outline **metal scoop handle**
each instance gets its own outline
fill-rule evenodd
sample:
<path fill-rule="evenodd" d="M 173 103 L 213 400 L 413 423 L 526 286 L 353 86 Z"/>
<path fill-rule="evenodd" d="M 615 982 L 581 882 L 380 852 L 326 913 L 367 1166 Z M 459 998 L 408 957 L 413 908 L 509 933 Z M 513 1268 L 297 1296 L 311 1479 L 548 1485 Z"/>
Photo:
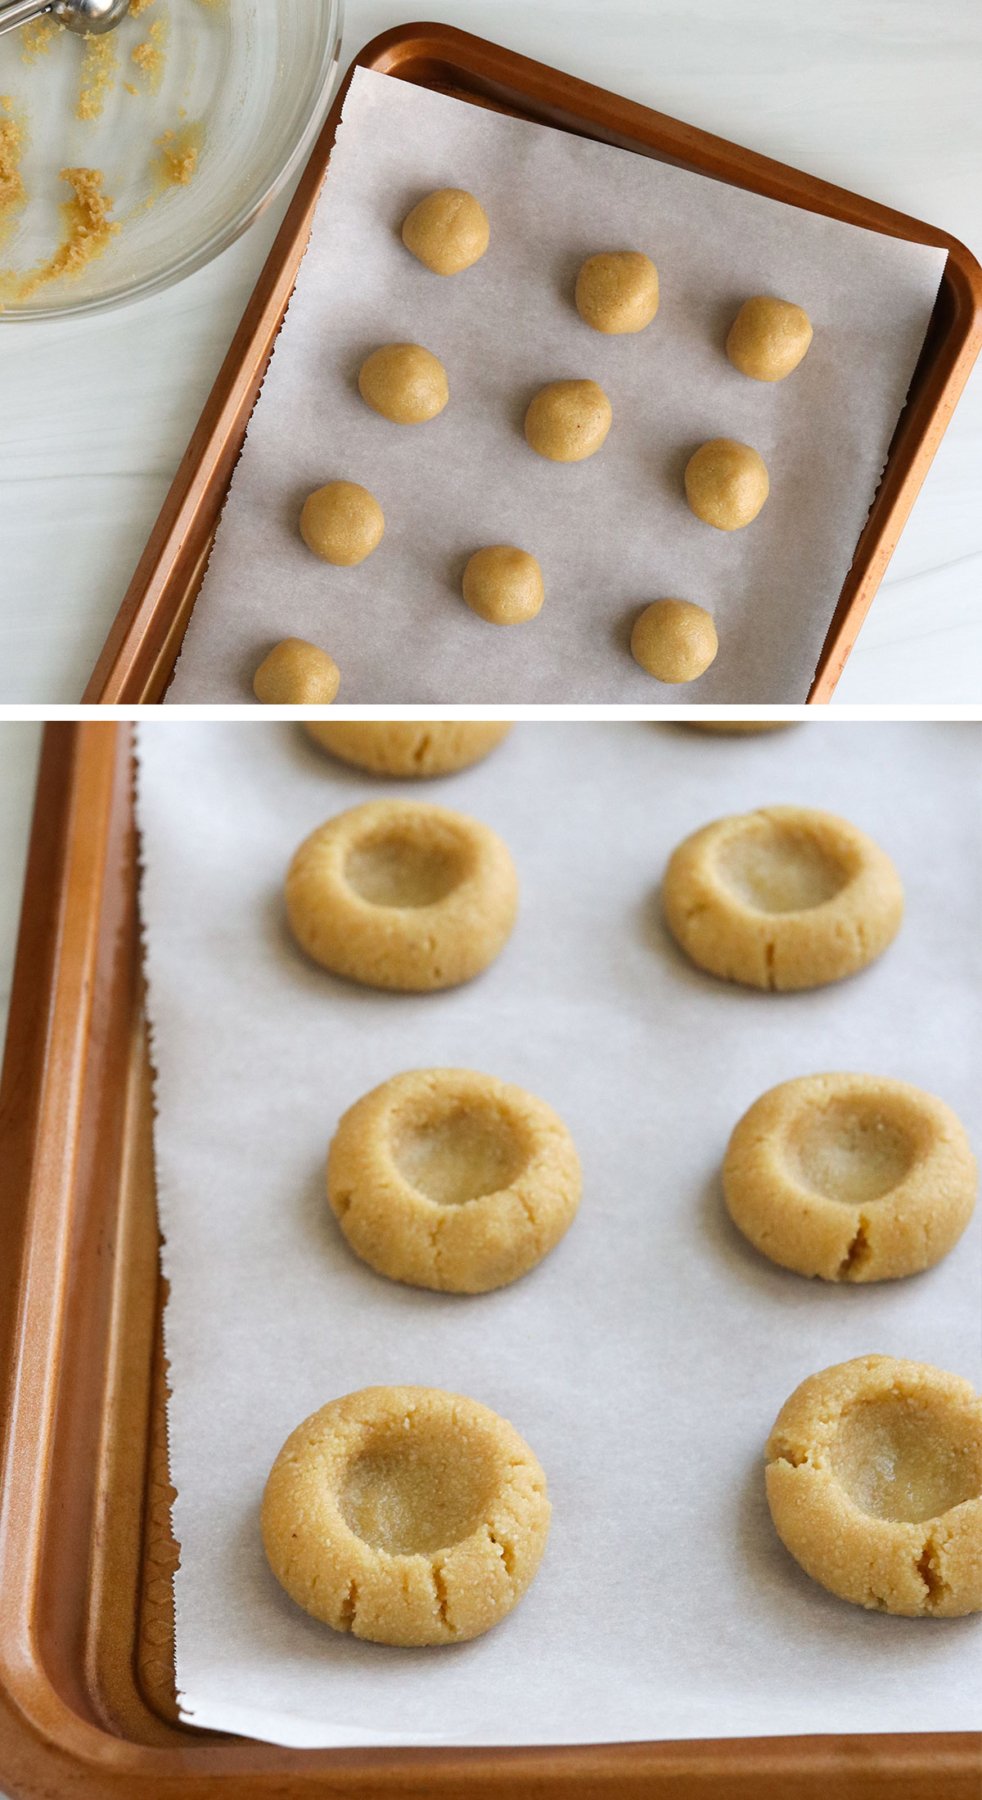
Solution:
<path fill-rule="evenodd" d="M 0 35 L 13 30 L 39 17 L 48 15 L 74 32 L 99 34 L 114 28 L 128 10 L 130 0 L 4 0 L 0 5 Z"/>

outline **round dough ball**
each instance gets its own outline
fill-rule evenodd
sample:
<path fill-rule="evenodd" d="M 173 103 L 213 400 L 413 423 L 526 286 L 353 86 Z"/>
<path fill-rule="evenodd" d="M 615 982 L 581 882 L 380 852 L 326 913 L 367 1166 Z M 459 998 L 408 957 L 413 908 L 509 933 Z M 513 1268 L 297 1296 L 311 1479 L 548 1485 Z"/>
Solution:
<path fill-rule="evenodd" d="M 807 313 L 795 304 L 768 296 L 758 296 L 744 301 L 732 325 L 726 341 L 726 353 L 733 366 L 749 377 L 764 382 L 775 382 L 785 379 L 802 361 L 812 341 L 813 329 Z"/>
<path fill-rule="evenodd" d="M 366 1388 L 323 1406 L 295 1429 L 278 1454 L 266 1484 L 261 1511 L 262 1542 L 272 1572 L 290 1597 L 311 1616 L 338 1630 L 372 1642 L 403 1646 L 440 1645 L 477 1638 L 510 1612 L 532 1582 L 545 1548 L 551 1513 L 543 1470 L 531 1449 L 508 1421 L 473 1400 L 441 1390 L 410 1386 Z"/>
<path fill-rule="evenodd" d="M 696 604 L 678 599 L 665 599 L 650 604 L 636 617 L 631 636 L 631 650 L 635 660 L 648 674 L 663 682 L 673 684 L 688 683 L 700 677 L 715 659 L 718 648 L 718 637 L 711 613 Z"/>
<path fill-rule="evenodd" d="M 489 721 L 379 721 L 306 722 L 305 728 L 311 739 L 327 752 L 356 767 L 389 776 L 418 778 L 442 776 L 466 768 L 486 757 L 512 729 L 511 722 Z"/>
<path fill-rule="evenodd" d="M 413 207 L 402 225 L 402 240 L 407 249 L 432 272 L 442 276 L 450 276 L 464 271 L 482 258 L 489 244 L 490 228 L 486 213 L 473 194 L 458 188 L 444 188 L 431 193 Z"/>
<path fill-rule="evenodd" d="M 807 1574 L 828 1591 L 856 1605 L 908 1617 L 951 1618 L 982 1611 L 982 1403 L 967 1380 L 932 1366 L 880 1355 L 868 1355 L 828 1368 L 802 1382 L 781 1409 L 766 1446 L 766 1492 L 773 1523 L 783 1543 Z"/>
<path fill-rule="evenodd" d="M 939 1262 L 960 1238 L 974 1211 L 978 1174 L 970 1143 L 956 1114 L 940 1099 L 908 1083 L 882 1077 L 839 1073 L 796 1078 L 769 1090 L 753 1104 L 733 1130 L 723 1163 L 725 1204 L 735 1224 L 760 1253 L 784 1268 L 832 1282 L 865 1283 L 911 1276 Z"/>
<path fill-rule="evenodd" d="M 358 385 L 361 396 L 372 409 L 390 421 L 401 424 L 414 424 L 428 421 L 441 413 L 448 403 L 449 393 L 446 371 L 441 363 L 430 351 L 416 344 L 392 344 L 383 346 L 370 354 L 359 370 Z"/>
<path fill-rule="evenodd" d="M 534 397 L 527 411 L 524 426 L 526 439 L 532 449 L 548 460 L 565 463 L 583 461 L 597 452 L 606 440 L 612 421 L 612 409 L 606 394 L 593 380 L 559 380 L 544 386 Z"/>
<path fill-rule="evenodd" d="M 689 459 L 684 475 L 685 489 L 690 508 L 698 518 L 717 529 L 729 532 L 745 527 L 757 517 L 768 498 L 769 482 L 767 468 L 759 454 L 749 446 L 734 440 L 724 438 L 707 441 Z"/>
<path fill-rule="evenodd" d="M 692 834 L 673 852 L 662 889 L 666 920 L 675 939 L 696 965 L 719 978 L 770 991 L 793 991 L 817 987 L 845 978 L 870 964 L 891 944 L 903 918 L 903 888 L 893 862 L 875 842 L 849 822 L 825 812 L 796 806 L 774 806 L 721 819 Z"/>
<path fill-rule="evenodd" d="M 334 660 L 324 651 L 311 643 L 295 638 L 289 638 L 282 641 L 271 650 L 256 670 L 253 681 L 253 690 L 260 703 L 276 705 L 324 705 L 333 702 L 340 686 L 340 672 Z"/>
<path fill-rule="evenodd" d="M 341 813 L 312 833 L 296 851 L 286 876 L 286 910 L 294 937 L 309 957 L 336 974 L 371 987 L 406 992 L 423 992 L 453 987 L 473 978 L 494 962 L 513 930 L 518 904 L 517 874 L 507 846 L 487 825 L 462 814 L 424 802 L 392 799 L 366 803 Z"/>
<path fill-rule="evenodd" d="M 659 301 L 659 285 L 657 269 L 647 256 L 639 252 L 612 252 L 594 255 L 584 262 L 578 274 L 575 292 L 575 304 L 580 315 L 591 328 L 603 334 L 623 334 L 639 332 L 649 324 L 657 312 Z"/>
<path fill-rule="evenodd" d="M 532 555 L 513 546 L 497 545 L 478 550 L 470 559 L 464 572 L 462 588 L 464 600 L 470 609 L 487 622 L 501 626 L 525 622 L 535 618 L 541 609 L 545 597 L 541 566 Z"/>
<path fill-rule="evenodd" d="M 361 485 L 346 481 L 334 481 L 313 492 L 304 504 L 300 519 L 300 533 L 307 547 L 324 560 L 336 566 L 350 567 L 361 563 L 376 549 L 384 534 L 385 524 L 383 512 L 373 495 Z"/>
<path fill-rule="evenodd" d="M 526 1090 L 469 1069 L 419 1069 L 395 1076 L 359 1100 L 342 1118 L 330 1149 L 327 1174 L 328 1200 L 353 1251 L 381 1275 L 420 1288 L 474 1294 L 501 1288 L 530 1271 L 557 1245 L 576 1215 L 581 1191 L 580 1163 L 571 1135 L 552 1108 Z"/>

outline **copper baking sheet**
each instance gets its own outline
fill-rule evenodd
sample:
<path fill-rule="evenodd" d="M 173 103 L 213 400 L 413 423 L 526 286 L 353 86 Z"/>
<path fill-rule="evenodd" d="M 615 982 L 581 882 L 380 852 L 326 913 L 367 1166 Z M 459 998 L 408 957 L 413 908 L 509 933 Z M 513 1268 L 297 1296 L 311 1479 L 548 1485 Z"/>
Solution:
<path fill-rule="evenodd" d="M 0 1414 L 6 1423 L 0 1493 L 0 1787 L 13 1800 L 220 1800 L 302 1800 L 313 1795 L 364 1800 L 434 1796 L 438 1800 L 599 1800 L 786 1800 L 977 1800 L 982 1776 L 982 1740 L 974 1734 L 784 1738 L 503 1751 L 293 1751 L 192 1730 L 176 1721 L 170 1576 L 177 1556 L 170 1529 L 160 1328 L 162 1304 L 151 1141 L 151 1090 L 143 1018 L 131 751 L 128 727 L 108 723 L 58 724 L 46 730 L 26 886 L 0 1101 Z"/>
<path fill-rule="evenodd" d="M 948 249 L 948 260 L 918 367 L 892 442 L 886 469 L 827 632 L 808 702 L 829 701 L 982 344 L 982 269 L 965 247 L 942 231 L 449 26 L 414 23 L 385 32 L 365 47 L 354 63 L 482 105 L 645 154 L 785 202 L 884 233 Z M 169 684 L 200 585 L 228 487 L 305 248 L 351 75 L 348 70 L 83 696 L 86 703 L 160 703 Z"/>

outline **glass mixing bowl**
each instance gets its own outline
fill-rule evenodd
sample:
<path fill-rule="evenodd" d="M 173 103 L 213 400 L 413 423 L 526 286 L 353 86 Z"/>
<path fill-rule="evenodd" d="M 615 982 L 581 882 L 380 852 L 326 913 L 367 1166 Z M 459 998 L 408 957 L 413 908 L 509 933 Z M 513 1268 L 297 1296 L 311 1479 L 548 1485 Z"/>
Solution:
<path fill-rule="evenodd" d="M 136 0 L 137 12 L 104 38 L 84 40 L 57 27 L 28 27 L 0 38 L 0 321 L 94 312 L 159 290 L 205 264 L 233 241 L 283 186 L 311 146 L 327 114 L 339 55 L 343 0 Z"/>

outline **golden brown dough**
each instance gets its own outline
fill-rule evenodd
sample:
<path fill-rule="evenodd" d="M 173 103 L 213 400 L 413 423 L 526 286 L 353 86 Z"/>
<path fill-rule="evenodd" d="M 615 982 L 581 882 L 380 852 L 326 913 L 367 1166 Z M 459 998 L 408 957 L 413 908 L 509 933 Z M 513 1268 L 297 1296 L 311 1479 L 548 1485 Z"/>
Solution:
<path fill-rule="evenodd" d="M 333 1628 L 373 1642 L 402 1646 L 440 1645 L 476 1638 L 509 1613 L 531 1584 L 545 1548 L 551 1513 L 543 1470 L 531 1449 L 509 1422 L 475 1401 L 434 1388 L 374 1386 L 329 1403 L 297 1426 L 275 1460 L 263 1497 L 261 1521 L 265 1553 L 275 1578 L 302 1609 Z"/>
<path fill-rule="evenodd" d="M 548 460 L 565 463 L 582 461 L 595 454 L 606 440 L 612 421 L 611 405 L 604 391 L 593 380 L 564 380 L 548 384 L 537 393 L 530 404 L 525 417 L 525 437 L 531 448 Z"/>
<path fill-rule="evenodd" d="M 431 420 L 443 411 L 450 399 L 446 372 L 442 364 L 430 351 L 419 345 L 401 343 L 383 346 L 372 353 L 361 366 L 358 379 L 359 390 L 366 403 L 382 417 L 399 424 L 415 424 Z"/>
<path fill-rule="evenodd" d="M 717 820 L 686 839 L 671 856 L 663 887 L 664 912 L 671 932 L 696 965 L 721 978 L 768 990 L 801 990 L 839 980 L 870 964 L 893 941 L 903 917 L 903 888 L 893 863 L 874 841 L 851 824 L 831 814 L 800 807 L 779 806 Z"/>
<path fill-rule="evenodd" d="M 732 325 L 726 341 L 727 356 L 735 368 L 751 378 L 766 382 L 775 382 L 785 379 L 802 361 L 812 341 L 813 329 L 807 313 L 798 305 L 769 296 L 756 296 L 743 303 Z"/>
<path fill-rule="evenodd" d="M 324 560 L 336 566 L 350 567 L 360 564 L 376 549 L 384 533 L 384 515 L 375 497 L 361 485 L 346 481 L 333 481 L 308 496 L 301 513 L 300 532 L 307 547 Z"/>
<path fill-rule="evenodd" d="M 866 1075 L 837 1073 L 797 1078 L 769 1090 L 750 1107 L 731 1134 L 723 1166 L 724 1197 L 731 1217 L 753 1246 L 775 1263 L 809 1277 L 860 1283 L 905 1277 L 933 1266 L 955 1245 L 968 1223 L 975 1205 L 978 1169 L 964 1129 L 954 1112 L 938 1098 L 905 1082 Z"/>
<path fill-rule="evenodd" d="M 576 283 L 575 302 L 579 314 L 590 327 L 603 334 L 628 334 L 643 331 L 656 315 L 659 302 L 658 272 L 653 262 L 644 253 L 628 251 L 596 254 L 587 259 L 580 268 Z"/>
<path fill-rule="evenodd" d="M 253 681 L 253 692 L 260 703 L 278 705 L 329 705 L 336 697 L 340 683 L 340 673 L 335 662 L 323 649 L 303 640 L 288 638 L 275 645 L 257 668 Z"/>
<path fill-rule="evenodd" d="M 709 441 L 701 446 L 688 461 L 684 476 L 685 491 L 690 508 L 699 519 L 717 529 L 728 532 L 744 528 L 758 516 L 768 497 L 769 479 L 766 466 L 756 450 L 738 441 L 724 438 Z"/>
<path fill-rule="evenodd" d="M 499 721 L 429 721 L 374 720 L 368 721 L 306 722 L 305 730 L 318 747 L 354 766 L 385 775 L 410 778 L 442 776 L 470 766 L 486 757 L 512 729 L 511 723 Z"/>
<path fill-rule="evenodd" d="M 834 1366 L 804 1380 L 781 1409 L 767 1445 L 766 1492 L 773 1522 L 780 1538 L 808 1575 L 834 1594 L 857 1605 L 909 1617 L 956 1617 L 982 1610 L 982 1405 L 967 1380 L 928 1365 L 872 1354 Z"/>
<path fill-rule="evenodd" d="M 407 249 L 431 271 L 441 276 L 458 274 L 473 266 L 487 251 L 490 233 L 488 218 L 482 206 L 472 194 L 459 188 L 443 188 L 428 195 L 414 206 L 403 223 L 402 240 Z"/>
<path fill-rule="evenodd" d="M 551 1107 L 523 1089 L 468 1069 L 423 1069 L 395 1076 L 362 1098 L 342 1118 L 328 1155 L 328 1200 L 353 1251 L 380 1274 L 421 1288 L 475 1294 L 502 1287 L 533 1269 L 558 1243 L 577 1213 L 581 1187 L 580 1164 L 571 1135 Z"/>
<path fill-rule="evenodd" d="M 664 599 L 650 604 L 639 614 L 632 629 L 631 642 L 632 655 L 641 668 L 660 681 L 672 684 L 688 683 L 699 678 L 715 659 L 718 649 L 718 639 L 712 615 L 705 609 L 691 602 L 677 599 Z"/>
<path fill-rule="evenodd" d="M 541 566 L 531 554 L 513 546 L 497 545 L 478 550 L 469 560 L 464 573 L 462 586 L 463 598 L 473 612 L 489 623 L 504 626 L 530 621 L 538 615 L 545 599 Z"/>
<path fill-rule="evenodd" d="M 286 908 L 295 939 L 311 958 L 338 975 L 378 988 L 420 992 L 451 987 L 474 978 L 497 957 L 511 933 L 517 910 L 517 877 L 508 848 L 486 825 L 448 809 L 417 801 L 379 800 L 342 812 L 309 836 L 294 855 L 286 880 Z"/>

